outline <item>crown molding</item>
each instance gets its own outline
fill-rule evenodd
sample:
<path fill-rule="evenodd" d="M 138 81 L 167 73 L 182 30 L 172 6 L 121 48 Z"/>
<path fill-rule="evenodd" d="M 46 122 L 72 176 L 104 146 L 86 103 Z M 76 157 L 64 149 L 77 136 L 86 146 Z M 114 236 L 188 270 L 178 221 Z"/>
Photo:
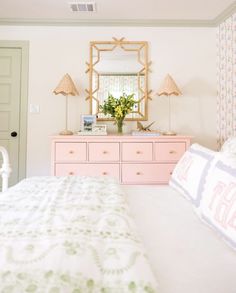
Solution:
<path fill-rule="evenodd" d="M 0 18 L 0 25 L 13 26 L 109 26 L 146 27 L 210 27 L 214 26 L 211 20 L 176 20 L 172 19 L 168 20 L 151 19 L 147 20 L 141 19 L 105 19 L 107 20 L 101 19 L 82 19 L 78 20 L 64 19 L 30 19 L 8 18 Z"/>
<path fill-rule="evenodd" d="M 148 19 L 150 20 L 142 19 L 86 19 L 32 19 L 10 18 L 0 18 L 0 25 L 11 26 L 115 26 L 120 27 L 118 26 L 135 27 L 215 27 L 224 21 L 234 13 L 236 12 L 236 2 L 234 2 L 215 18 L 207 20 L 205 19 L 201 20 L 179 19 Z"/>
<path fill-rule="evenodd" d="M 235 1 L 214 19 L 213 22 L 214 25 L 217 26 L 223 22 L 228 18 L 233 15 L 236 11 L 236 1 Z"/>

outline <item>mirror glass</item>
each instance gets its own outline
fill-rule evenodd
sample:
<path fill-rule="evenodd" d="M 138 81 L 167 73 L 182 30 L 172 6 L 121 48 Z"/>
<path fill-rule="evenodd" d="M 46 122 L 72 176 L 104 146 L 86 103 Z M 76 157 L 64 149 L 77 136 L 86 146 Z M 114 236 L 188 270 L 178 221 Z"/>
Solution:
<path fill-rule="evenodd" d="M 114 41 L 108 42 L 90 42 L 90 53 L 91 53 L 89 66 L 90 82 L 90 87 L 88 91 L 90 102 L 90 113 L 97 115 L 97 120 L 114 120 L 108 115 L 104 115 L 99 108 L 107 98 L 110 93 L 116 98 L 118 98 L 124 93 L 128 95 L 133 93 L 137 103 L 135 104 L 132 112 L 126 116 L 126 120 L 147 120 L 147 109 L 148 91 L 147 87 L 148 81 L 147 42 L 130 42 L 122 40 L 118 40 L 114 39 Z"/>

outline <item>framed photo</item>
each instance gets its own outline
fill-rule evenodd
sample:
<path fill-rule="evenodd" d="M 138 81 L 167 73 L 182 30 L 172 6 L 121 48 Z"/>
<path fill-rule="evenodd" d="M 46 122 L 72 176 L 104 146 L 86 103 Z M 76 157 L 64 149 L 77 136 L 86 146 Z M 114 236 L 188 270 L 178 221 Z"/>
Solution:
<path fill-rule="evenodd" d="M 99 134 L 99 133 L 103 133 L 103 134 L 107 132 L 107 126 L 105 125 L 95 124 L 92 129 L 93 132 Z"/>
<path fill-rule="evenodd" d="M 96 115 L 81 115 L 81 131 L 84 132 L 91 132 L 93 131 L 93 127 L 96 123 Z"/>

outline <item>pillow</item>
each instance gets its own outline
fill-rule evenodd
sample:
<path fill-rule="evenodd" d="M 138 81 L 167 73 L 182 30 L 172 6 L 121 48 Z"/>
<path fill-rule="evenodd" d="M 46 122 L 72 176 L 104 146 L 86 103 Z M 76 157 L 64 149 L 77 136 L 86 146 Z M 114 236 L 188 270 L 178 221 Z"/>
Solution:
<path fill-rule="evenodd" d="M 236 137 L 229 137 L 224 143 L 222 146 L 220 151 L 224 153 L 228 153 L 234 155 L 236 155 Z"/>
<path fill-rule="evenodd" d="M 236 166 L 235 162 L 231 162 L 230 166 L 223 158 L 220 158 L 212 168 L 207 178 L 204 190 L 200 207 L 201 213 L 201 218 L 217 230 L 232 247 L 236 249 Z"/>
<path fill-rule="evenodd" d="M 217 153 L 198 144 L 192 144 L 191 146 L 184 154 L 177 164 L 170 179 L 169 184 L 171 186 L 178 191 L 193 203 L 197 208 L 199 207 L 205 182 L 205 179 L 208 172 L 212 165 L 213 161 L 216 157 Z"/>

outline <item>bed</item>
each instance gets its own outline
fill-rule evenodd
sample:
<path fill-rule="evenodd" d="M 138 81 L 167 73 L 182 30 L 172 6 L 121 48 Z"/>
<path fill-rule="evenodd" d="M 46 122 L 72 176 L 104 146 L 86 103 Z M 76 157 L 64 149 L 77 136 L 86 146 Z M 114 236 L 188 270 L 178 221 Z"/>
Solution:
<path fill-rule="evenodd" d="M 123 186 L 130 204 L 126 204 L 126 196 L 113 179 L 78 177 L 38 177 L 26 179 L 0 196 L 0 291 L 17 293 L 26 292 L 74 292 L 107 292 L 111 293 L 136 292 L 187 293 L 236 293 L 236 287 L 236 225 L 236 138 L 233 156 L 220 157 L 218 153 L 193 144 L 177 165 L 172 176 L 173 186 Z M 230 207 L 217 214 L 215 211 L 224 204 L 221 192 L 226 187 L 227 200 L 231 198 Z M 222 187 L 215 196 L 212 192 L 220 181 Z M 221 227 L 227 219 L 231 219 L 226 227 Z M 146 248 L 146 254 L 139 239 L 139 235 Z M 133 215 L 138 228 L 138 233 L 133 221 Z M 234 188 L 227 188 L 232 182 Z M 158 277 L 158 286 L 154 278 Z"/>
<path fill-rule="evenodd" d="M 130 292 L 159 292 L 155 278 L 152 272 L 145 252 L 137 234 L 136 228 L 131 216 L 124 194 L 117 183 L 112 179 L 70 176 L 72 177 L 34 177 L 25 179 L 16 185 L 1 193 L 0 200 L 0 292 L 8 293 L 34 292 L 49 293 L 107 292 L 111 293 Z"/>

